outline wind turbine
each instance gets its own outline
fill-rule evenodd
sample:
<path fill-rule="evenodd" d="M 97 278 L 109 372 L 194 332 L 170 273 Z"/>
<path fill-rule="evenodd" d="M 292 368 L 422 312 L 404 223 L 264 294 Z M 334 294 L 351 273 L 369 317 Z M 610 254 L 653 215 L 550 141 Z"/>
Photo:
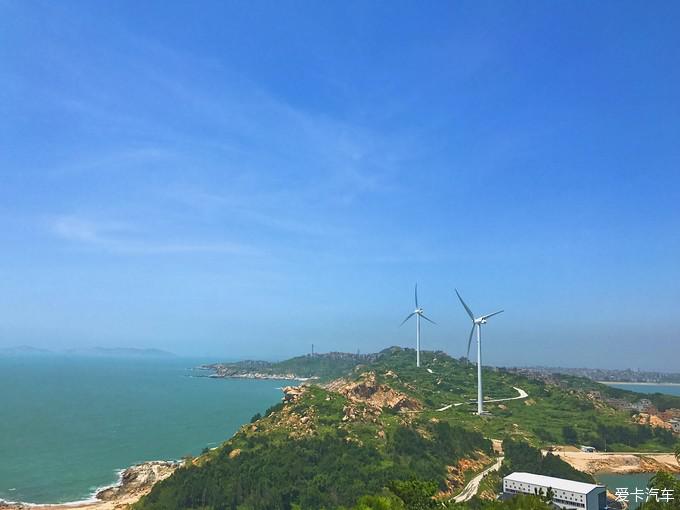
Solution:
<path fill-rule="evenodd" d="M 415 310 L 404 319 L 400 326 L 407 322 L 411 317 L 416 316 L 416 357 L 417 367 L 420 367 L 420 321 L 421 317 L 426 320 L 436 325 L 436 323 L 424 315 L 424 310 L 420 308 L 418 303 L 417 284 L 415 286 Z"/>
<path fill-rule="evenodd" d="M 462 298 L 456 288 L 456 293 L 460 301 L 473 323 L 469 338 L 467 350 L 467 357 L 469 360 L 469 355 L 471 344 L 476 327 L 477 331 L 477 366 L 478 388 L 477 415 L 483 415 L 483 397 L 482 374 L 481 334 L 481 325 L 487 323 L 487 319 L 504 311 L 502 310 L 476 318 L 471 310 Z"/>

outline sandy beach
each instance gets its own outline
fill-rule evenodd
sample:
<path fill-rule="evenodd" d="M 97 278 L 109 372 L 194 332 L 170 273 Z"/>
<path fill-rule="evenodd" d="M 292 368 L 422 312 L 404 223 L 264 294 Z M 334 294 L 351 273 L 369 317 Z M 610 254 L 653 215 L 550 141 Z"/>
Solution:
<path fill-rule="evenodd" d="M 102 489 L 96 493 L 94 500 L 61 504 L 0 503 L 0 510 L 123 510 L 127 509 L 145 495 L 149 493 L 154 484 L 170 476 L 177 468 L 179 464 L 175 462 L 159 461 L 153 461 L 130 467 L 121 474 L 120 482 L 116 485 Z"/>

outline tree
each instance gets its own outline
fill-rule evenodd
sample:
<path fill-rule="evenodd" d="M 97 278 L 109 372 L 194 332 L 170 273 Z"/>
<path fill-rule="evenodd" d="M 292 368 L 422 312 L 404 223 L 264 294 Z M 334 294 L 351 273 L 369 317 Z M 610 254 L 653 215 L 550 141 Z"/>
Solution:
<path fill-rule="evenodd" d="M 391 491 L 403 501 L 406 507 L 410 510 L 421 510 L 434 509 L 436 505 L 433 497 L 437 490 L 437 484 L 432 481 L 426 481 L 414 479 L 406 481 L 392 481 L 388 486 Z"/>
<path fill-rule="evenodd" d="M 576 431 L 572 425 L 564 426 L 562 431 L 565 442 L 569 444 L 574 444 L 578 442 L 578 435 Z"/>
<path fill-rule="evenodd" d="M 649 487 L 656 490 L 660 497 L 658 501 L 655 498 L 643 503 L 639 508 L 642 510 L 680 510 L 680 500 L 677 496 L 680 492 L 680 482 L 675 478 L 673 474 L 665 472 L 657 472 L 650 481 Z M 666 495 L 667 499 L 664 499 L 664 494 Z"/>
<path fill-rule="evenodd" d="M 554 492 L 552 488 L 553 487 L 548 487 L 547 491 L 546 492 L 541 499 L 547 503 L 550 504 L 552 501 L 554 497 Z"/>
<path fill-rule="evenodd" d="M 401 499 L 393 495 L 383 495 L 375 496 L 370 495 L 361 497 L 353 510 L 405 510 L 405 506 Z"/>

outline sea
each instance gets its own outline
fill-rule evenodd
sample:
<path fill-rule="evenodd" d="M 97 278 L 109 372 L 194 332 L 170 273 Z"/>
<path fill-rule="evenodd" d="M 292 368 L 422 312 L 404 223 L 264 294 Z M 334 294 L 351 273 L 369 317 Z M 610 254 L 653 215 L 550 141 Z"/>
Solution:
<path fill-rule="evenodd" d="M 680 396 L 680 385 L 649 384 L 623 383 L 607 383 L 608 386 L 640 393 L 646 393 L 650 394 L 655 393 L 661 393 Z"/>
<path fill-rule="evenodd" d="M 282 381 L 225 379 L 208 378 L 206 372 L 195 369 L 198 365 L 216 360 L 177 358 L 134 359 L 56 356 L 34 357 L 0 357 L 0 500 L 36 503 L 63 503 L 91 499 L 97 489 L 116 483 L 122 470 L 136 463 L 153 460 L 176 460 L 216 446 L 231 436 L 255 414 L 280 401 Z"/>

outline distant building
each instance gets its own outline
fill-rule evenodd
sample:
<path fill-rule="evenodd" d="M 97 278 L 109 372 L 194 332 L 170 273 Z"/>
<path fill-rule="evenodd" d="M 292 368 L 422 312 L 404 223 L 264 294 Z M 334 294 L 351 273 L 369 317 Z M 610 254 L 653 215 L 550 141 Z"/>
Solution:
<path fill-rule="evenodd" d="M 605 510 L 607 506 L 606 487 L 602 485 L 597 485 L 523 472 L 515 472 L 503 478 L 503 496 L 508 496 L 517 494 L 544 495 L 551 489 L 553 494 L 552 503 L 560 508 L 568 510 Z"/>
<path fill-rule="evenodd" d="M 675 419 L 671 419 L 668 423 L 671 425 L 673 432 L 678 433 L 680 433 L 680 420 Z"/>
<path fill-rule="evenodd" d="M 614 398 L 610 398 L 605 400 L 606 403 L 612 407 L 619 410 L 633 410 L 634 408 L 633 404 L 625 399 Z"/>
<path fill-rule="evenodd" d="M 637 411 L 640 412 L 645 412 L 651 409 L 653 406 L 652 402 L 648 399 L 642 399 L 637 402 L 633 404 L 632 403 L 632 408 Z"/>

